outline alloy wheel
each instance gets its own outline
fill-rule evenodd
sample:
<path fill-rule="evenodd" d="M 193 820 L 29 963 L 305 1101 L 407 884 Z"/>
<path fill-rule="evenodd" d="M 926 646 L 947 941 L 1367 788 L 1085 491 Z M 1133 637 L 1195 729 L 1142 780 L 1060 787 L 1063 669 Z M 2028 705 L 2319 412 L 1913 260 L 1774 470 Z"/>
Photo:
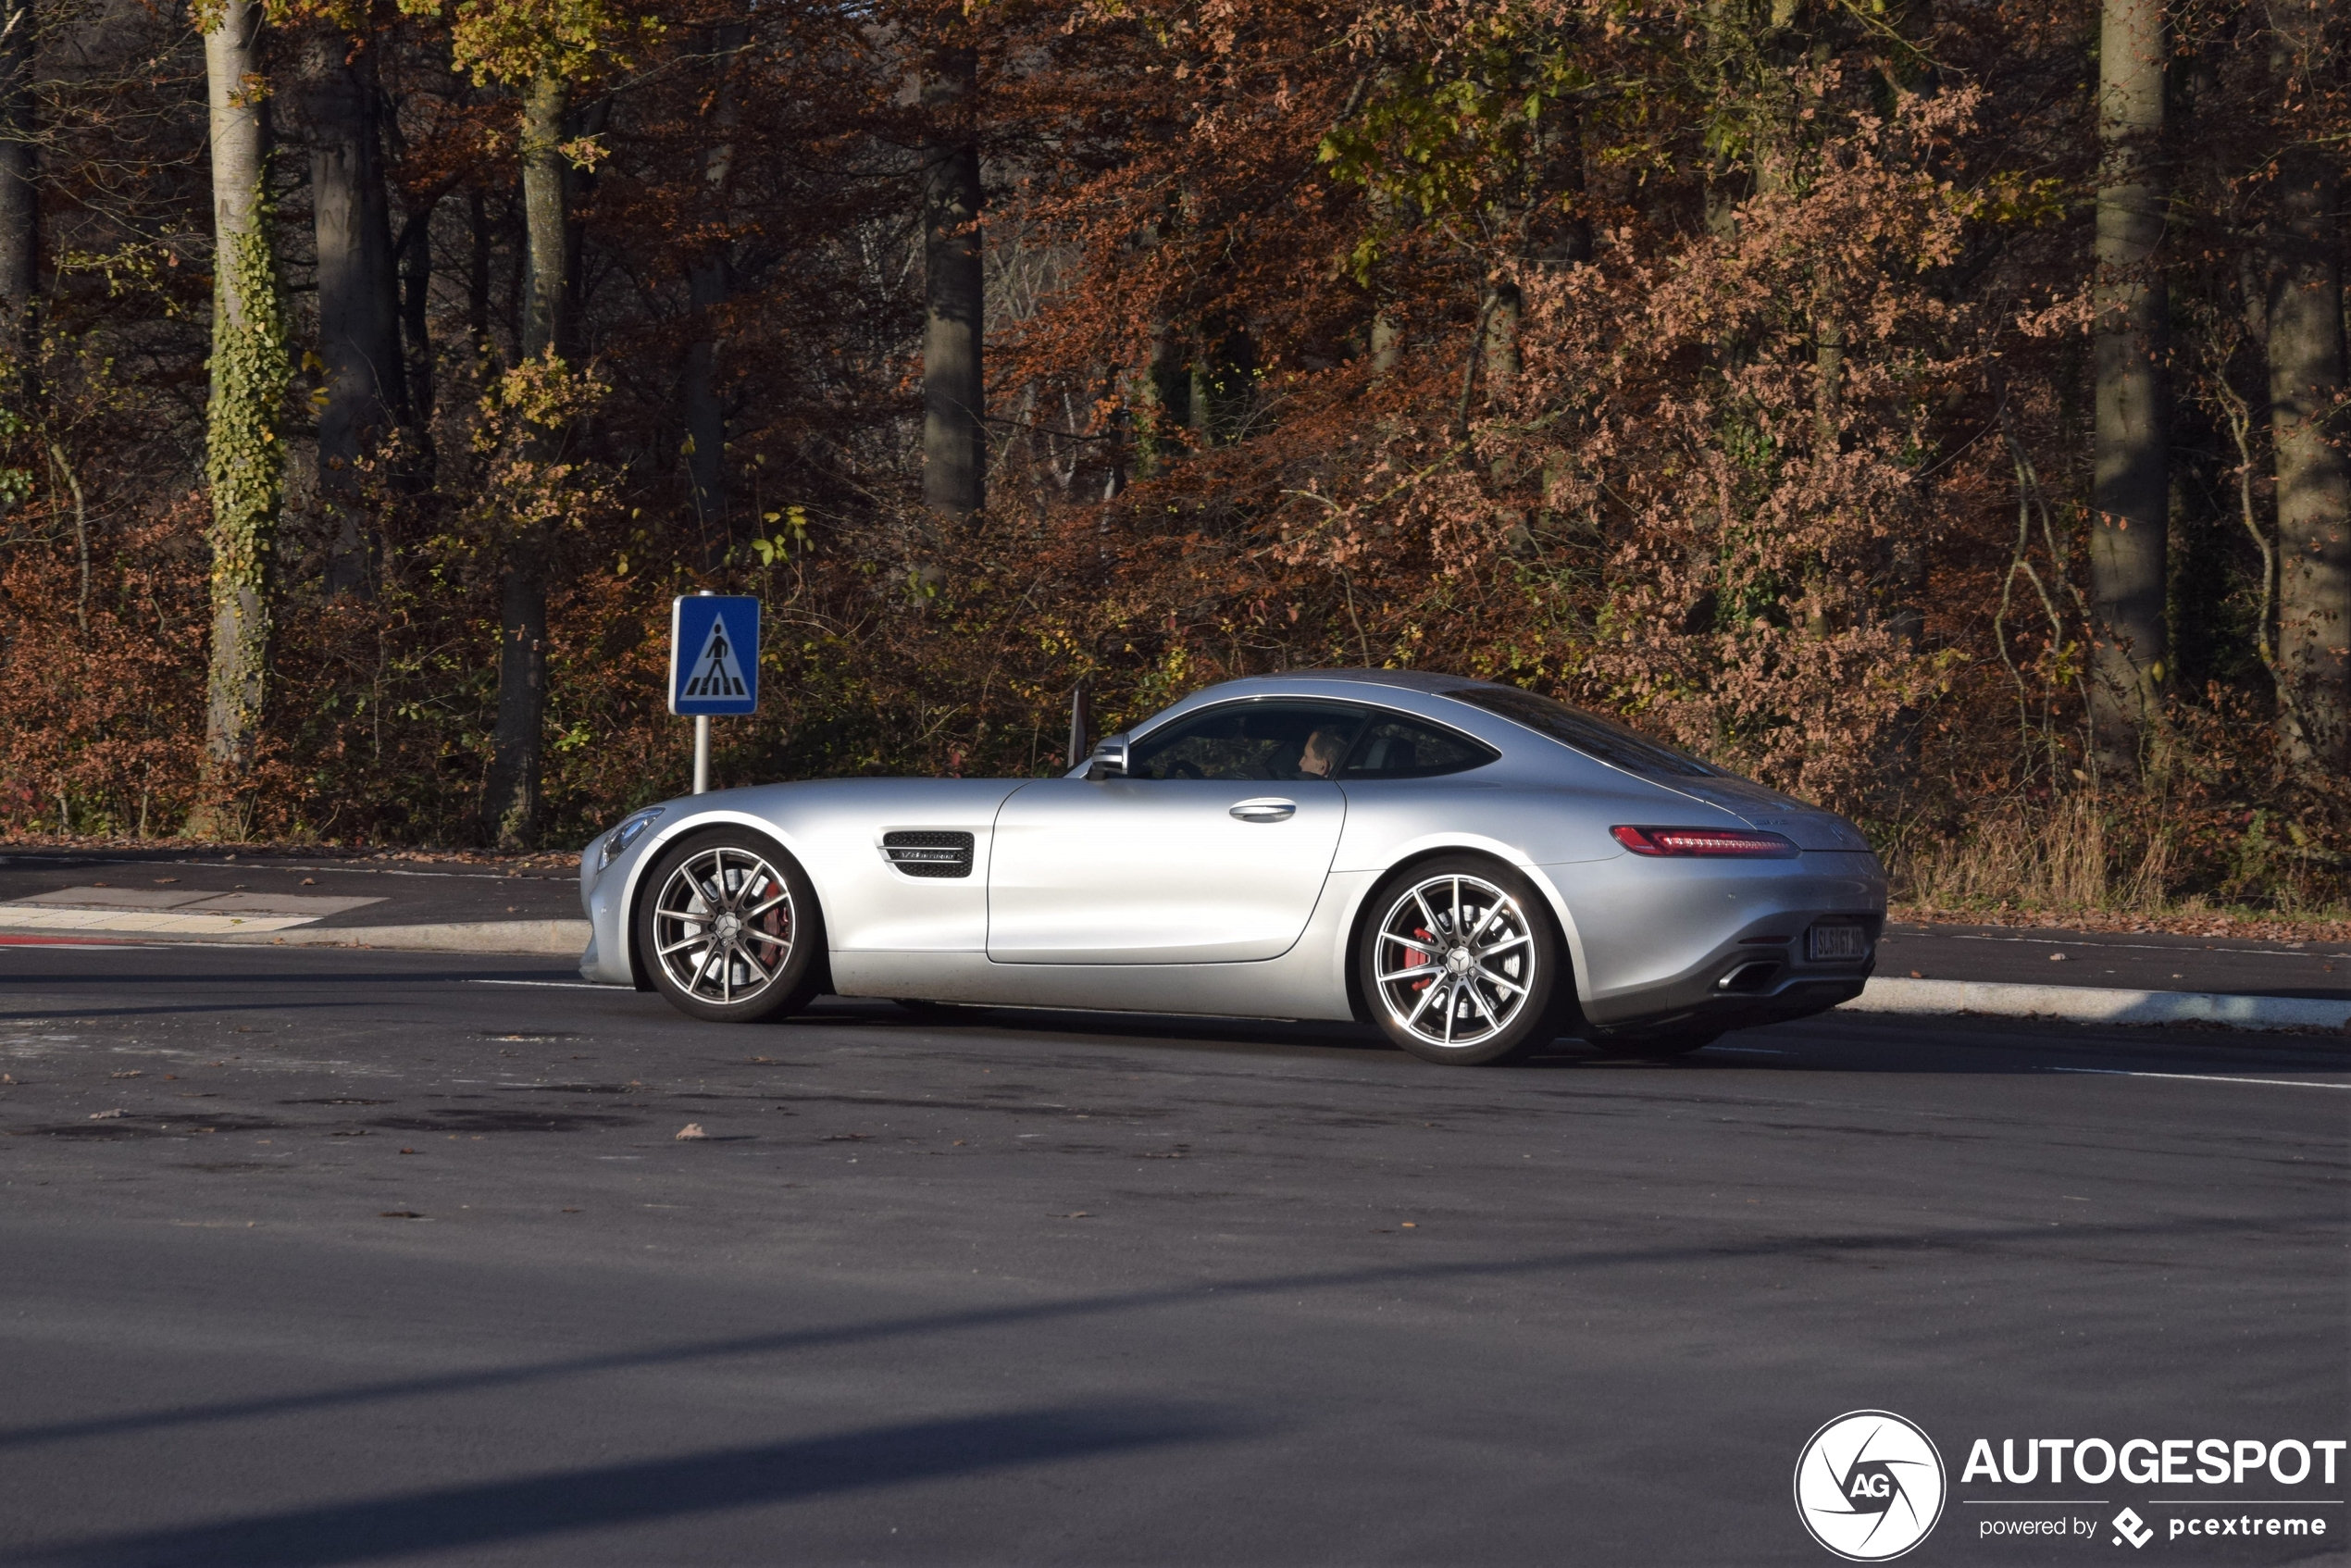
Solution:
<path fill-rule="evenodd" d="M 1481 1045 L 1510 1027 L 1534 993 L 1538 945 L 1535 929 L 1516 897 L 1473 875 L 1449 874 L 1426 879 L 1402 892 L 1382 921 L 1374 959 L 1374 977 L 1381 1003 L 1398 1027 L 1434 1048 L 1459 1050 Z"/>
<path fill-rule="evenodd" d="M 703 1002 L 731 1006 L 753 1000 L 776 983 L 791 955 L 797 925 L 792 895 L 783 876 L 761 854 L 734 846 L 714 845 L 679 862 L 662 887 L 653 910 L 653 931 L 656 959 L 678 991 Z"/>

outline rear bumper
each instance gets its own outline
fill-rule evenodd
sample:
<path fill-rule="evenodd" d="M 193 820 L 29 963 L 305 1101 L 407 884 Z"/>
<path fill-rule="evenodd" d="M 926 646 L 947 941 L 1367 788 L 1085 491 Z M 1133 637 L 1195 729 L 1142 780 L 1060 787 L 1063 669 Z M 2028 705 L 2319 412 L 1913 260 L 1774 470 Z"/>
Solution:
<path fill-rule="evenodd" d="M 1767 995 L 1700 995 L 1684 1000 L 1678 1006 L 1669 1000 L 1659 1009 L 1604 1026 L 1586 1023 L 1579 1032 L 1592 1041 L 1633 1039 L 1663 1033 L 1717 1032 L 1788 1021 L 1825 1012 L 1860 995 L 1868 979 L 1868 969 L 1839 976 L 1813 976 L 1789 979 Z"/>
<path fill-rule="evenodd" d="M 1591 865 L 1544 868 L 1560 890 L 1572 924 L 1583 1033 L 1596 1039 L 1747 1027 L 1815 1014 L 1858 996 L 1872 971 L 1885 905 L 1885 874 L 1873 854 L 1807 851 L 1798 860 L 1748 863 L 1626 858 Z M 1813 959 L 1808 933 L 1820 925 L 1860 926 L 1868 935 L 1868 957 Z"/>

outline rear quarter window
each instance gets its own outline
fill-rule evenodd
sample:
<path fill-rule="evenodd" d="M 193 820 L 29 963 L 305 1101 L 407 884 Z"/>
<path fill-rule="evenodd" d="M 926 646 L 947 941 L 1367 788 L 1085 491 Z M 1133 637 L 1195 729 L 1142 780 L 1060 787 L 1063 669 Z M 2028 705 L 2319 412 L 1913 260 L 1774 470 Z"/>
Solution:
<path fill-rule="evenodd" d="M 1559 740 L 1588 755 L 1640 777 L 1660 779 L 1725 777 L 1719 769 L 1615 722 L 1524 690 L 1482 684 L 1449 690 L 1441 694 L 1511 720 Z"/>
<path fill-rule="evenodd" d="M 1468 736 L 1397 714 L 1377 713 L 1357 740 L 1336 777 L 1342 780 L 1432 778 L 1466 771 L 1496 761 L 1499 753 Z"/>

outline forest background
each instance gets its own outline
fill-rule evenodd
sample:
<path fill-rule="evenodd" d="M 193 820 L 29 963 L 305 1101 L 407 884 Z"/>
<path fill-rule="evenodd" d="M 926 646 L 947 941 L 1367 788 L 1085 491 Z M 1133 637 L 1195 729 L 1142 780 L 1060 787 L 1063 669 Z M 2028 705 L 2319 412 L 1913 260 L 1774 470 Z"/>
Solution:
<path fill-rule="evenodd" d="M 1515 682 L 1601 710 L 1865 823 L 1914 902 L 1955 907 L 2340 909 L 2351 864 L 2351 495 L 2343 296 L 2345 13 L 2326 0 L 0 0 L 0 832 L 532 848 L 570 843 L 688 783 L 688 728 L 663 711 L 667 601 L 705 586 L 765 601 L 763 713 L 718 726 L 721 783 L 860 772 L 1036 773 L 1061 766 L 1070 691 L 1084 682 L 1101 730 L 1225 676 L 1312 666 L 1424 666 Z"/>

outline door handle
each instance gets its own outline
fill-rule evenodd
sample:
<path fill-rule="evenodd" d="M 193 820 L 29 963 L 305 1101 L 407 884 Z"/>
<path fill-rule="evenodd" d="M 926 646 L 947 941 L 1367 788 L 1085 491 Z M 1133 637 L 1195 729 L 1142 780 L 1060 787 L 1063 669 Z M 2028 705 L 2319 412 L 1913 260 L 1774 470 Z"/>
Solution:
<path fill-rule="evenodd" d="M 1246 822 L 1276 822 L 1285 820 L 1295 815 L 1297 808 L 1295 802 L 1275 798 L 1262 798 L 1242 802 L 1231 807 L 1228 815 Z"/>

